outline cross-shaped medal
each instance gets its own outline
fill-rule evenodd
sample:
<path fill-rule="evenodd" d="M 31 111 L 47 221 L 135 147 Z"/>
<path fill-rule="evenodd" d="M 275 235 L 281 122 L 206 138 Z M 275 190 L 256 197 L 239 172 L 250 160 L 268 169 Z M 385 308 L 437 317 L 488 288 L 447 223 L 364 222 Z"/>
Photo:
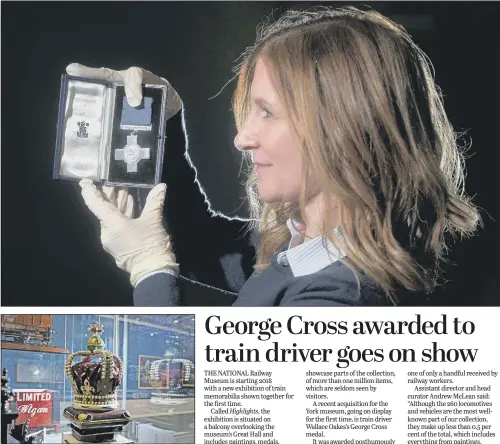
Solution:
<path fill-rule="evenodd" d="M 126 162 L 127 166 L 127 173 L 132 173 L 137 172 L 137 165 L 140 160 L 146 159 L 150 159 L 150 148 L 143 148 L 138 145 L 137 139 L 137 135 L 128 135 L 127 138 L 127 145 L 122 149 L 115 149 L 115 160 L 122 160 Z"/>

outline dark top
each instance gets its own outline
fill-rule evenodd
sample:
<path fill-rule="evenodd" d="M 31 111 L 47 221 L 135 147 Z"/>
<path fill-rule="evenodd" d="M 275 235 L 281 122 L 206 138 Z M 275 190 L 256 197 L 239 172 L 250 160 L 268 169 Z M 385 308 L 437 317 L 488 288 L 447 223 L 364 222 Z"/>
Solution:
<path fill-rule="evenodd" d="M 252 275 L 241 289 L 238 295 L 233 294 L 233 306 L 358 306 L 389 305 L 388 301 L 377 287 L 369 284 L 366 280 L 362 282 L 359 291 L 357 282 L 352 271 L 339 261 L 334 263 L 320 271 L 306 276 L 294 277 L 287 266 L 278 264 L 275 255 L 270 266 L 263 271 Z M 182 303 L 181 285 L 178 278 L 166 273 L 159 273 L 145 279 L 134 289 L 134 306 L 167 306 L 178 305 Z M 220 292 L 221 296 L 232 297 L 221 290 L 212 288 L 211 290 Z"/>

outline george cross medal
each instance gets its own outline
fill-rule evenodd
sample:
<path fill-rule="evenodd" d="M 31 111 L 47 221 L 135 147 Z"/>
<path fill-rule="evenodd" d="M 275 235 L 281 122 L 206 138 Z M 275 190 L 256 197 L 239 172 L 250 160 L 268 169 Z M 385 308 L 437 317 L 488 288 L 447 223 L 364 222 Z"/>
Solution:
<path fill-rule="evenodd" d="M 136 134 L 132 134 L 127 137 L 127 144 L 124 148 L 115 150 L 115 160 L 123 160 L 127 165 L 127 173 L 133 173 L 137 172 L 137 166 L 140 160 L 150 158 L 150 148 L 142 148 L 138 143 Z"/>

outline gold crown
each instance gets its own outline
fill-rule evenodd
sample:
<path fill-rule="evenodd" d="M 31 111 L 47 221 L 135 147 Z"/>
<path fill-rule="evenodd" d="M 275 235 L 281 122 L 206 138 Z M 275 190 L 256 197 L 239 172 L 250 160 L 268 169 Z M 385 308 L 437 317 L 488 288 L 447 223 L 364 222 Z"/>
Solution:
<path fill-rule="evenodd" d="M 87 350 L 73 353 L 69 355 L 66 361 L 65 368 L 66 375 L 71 382 L 75 392 L 73 402 L 74 408 L 99 410 L 106 409 L 114 409 L 118 407 L 116 391 L 121 381 L 123 373 L 122 368 L 122 363 L 119 357 L 114 355 L 109 351 L 105 349 L 105 344 L 100 335 L 104 330 L 101 324 L 95 322 L 88 328 L 93 334 L 89 339 L 87 345 Z M 78 356 L 82 356 L 82 360 L 73 364 L 73 360 Z"/>

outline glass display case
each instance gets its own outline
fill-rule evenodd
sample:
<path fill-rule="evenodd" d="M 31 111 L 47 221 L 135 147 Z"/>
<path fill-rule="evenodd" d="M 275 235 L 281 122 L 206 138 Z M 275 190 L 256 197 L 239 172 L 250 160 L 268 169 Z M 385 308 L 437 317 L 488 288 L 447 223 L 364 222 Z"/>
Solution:
<path fill-rule="evenodd" d="M 94 323 L 99 323 L 103 330 L 100 334 L 108 350 L 121 361 L 121 383 L 115 392 L 118 408 L 128 412 L 131 419 L 121 433 L 129 442 L 144 443 L 194 443 L 195 352 L 194 347 L 194 315 L 2 315 L 2 338 L 1 347 L 2 367 L 7 370 L 19 413 L 18 424 L 29 419 L 29 433 L 40 431 L 44 443 L 60 443 L 72 431 L 64 410 L 75 404 L 74 384 L 65 371 L 67 358 L 82 350 L 86 350 L 92 334 L 88 327 Z M 18 441 L 9 436 L 9 443 Z"/>

